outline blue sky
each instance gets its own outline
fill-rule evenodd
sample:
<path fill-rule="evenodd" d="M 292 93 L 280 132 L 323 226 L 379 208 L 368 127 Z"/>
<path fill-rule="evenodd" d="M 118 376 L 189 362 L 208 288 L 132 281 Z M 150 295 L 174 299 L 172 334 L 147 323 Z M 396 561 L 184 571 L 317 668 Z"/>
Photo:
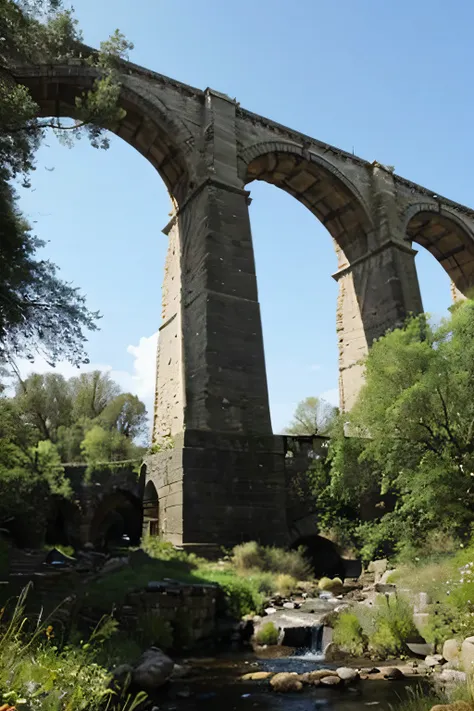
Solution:
<path fill-rule="evenodd" d="M 472 87 L 474 4 L 463 0 L 437 0 L 244 0 L 76 0 L 74 6 L 87 43 L 96 46 L 118 26 L 135 45 L 131 61 L 202 89 L 209 86 L 237 98 L 243 107 L 366 158 L 395 166 L 396 172 L 464 204 L 473 205 L 474 132 Z M 61 146 L 52 135 L 40 151 L 32 190 L 22 193 L 22 206 L 40 237 L 48 240 L 47 255 L 61 267 L 61 276 L 81 287 L 87 295 L 89 306 L 102 312 L 101 330 L 91 335 L 88 348 L 91 363 L 110 370 L 123 387 L 138 393 L 150 406 L 153 391 L 154 350 L 159 319 L 166 239 L 161 230 L 167 222 L 170 204 L 164 183 L 143 157 L 117 138 L 107 152 L 93 150 L 84 139 L 71 150 Z M 334 399 L 337 383 L 337 347 L 335 325 L 337 286 L 330 276 L 337 266 L 329 234 L 301 204 L 271 185 L 252 183 L 251 213 L 274 431 L 286 426 L 298 401 L 309 395 L 325 394 Z M 449 306 L 449 279 L 434 259 L 420 249 L 417 261 L 425 309 L 438 316 Z M 61 365 L 62 373 L 73 374 L 73 370 Z"/>

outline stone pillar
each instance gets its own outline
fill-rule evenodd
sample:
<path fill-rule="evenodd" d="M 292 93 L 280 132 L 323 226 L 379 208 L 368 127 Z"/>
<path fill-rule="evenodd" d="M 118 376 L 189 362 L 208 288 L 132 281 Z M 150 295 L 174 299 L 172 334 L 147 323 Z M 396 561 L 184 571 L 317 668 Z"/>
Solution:
<path fill-rule="evenodd" d="M 200 165 L 201 181 L 190 190 L 169 230 L 170 243 L 164 285 L 163 324 L 160 330 L 154 441 L 164 449 L 147 459 L 148 476 L 154 480 L 160 501 L 160 524 L 163 528 L 163 536 L 174 543 L 231 545 L 242 540 L 256 539 L 270 543 L 282 543 L 286 538 L 284 456 L 279 440 L 272 436 L 262 333 L 248 205 L 249 193 L 242 189 L 237 174 L 235 123 L 235 103 L 224 96 L 208 91 L 206 95 Z"/>
<path fill-rule="evenodd" d="M 455 304 L 466 299 L 467 298 L 456 286 L 453 281 L 451 281 L 450 288 L 452 303 Z"/>
<path fill-rule="evenodd" d="M 415 265 L 415 252 L 408 243 L 394 240 L 388 240 L 364 256 L 338 271 L 333 277 L 339 282 L 339 291 L 337 311 L 337 327 L 339 350 L 339 376 L 340 406 L 343 411 L 349 411 L 354 404 L 363 382 L 363 366 L 360 361 L 367 353 L 370 346 L 374 340 L 384 335 L 387 331 L 401 326 L 409 315 L 421 313 L 423 309 Z"/>

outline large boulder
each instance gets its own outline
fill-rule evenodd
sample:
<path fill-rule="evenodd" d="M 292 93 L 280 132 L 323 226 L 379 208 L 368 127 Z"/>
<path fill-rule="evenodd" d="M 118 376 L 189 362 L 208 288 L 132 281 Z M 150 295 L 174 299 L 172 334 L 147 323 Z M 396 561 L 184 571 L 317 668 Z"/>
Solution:
<path fill-rule="evenodd" d="M 336 669 L 336 672 L 340 679 L 346 683 L 357 682 L 360 678 L 358 670 L 348 667 L 341 667 Z"/>
<path fill-rule="evenodd" d="M 466 673 L 470 675 L 474 672 L 474 636 L 470 636 L 463 641 L 461 647 L 461 660 L 463 668 Z"/>
<path fill-rule="evenodd" d="M 143 654 L 133 672 L 133 683 L 139 688 L 147 692 L 152 692 L 166 683 L 169 679 L 173 671 L 174 666 L 174 662 L 158 648 L 152 647 Z"/>
<path fill-rule="evenodd" d="M 443 658 L 448 662 L 455 662 L 459 660 L 461 652 L 461 644 L 459 640 L 455 639 L 449 639 L 444 642 L 442 653 Z"/>
<path fill-rule="evenodd" d="M 375 578 L 375 583 L 380 582 L 381 578 L 388 568 L 388 559 L 380 559 L 382 560 L 377 560 L 370 562 L 367 569 L 369 573 L 373 573 Z"/>

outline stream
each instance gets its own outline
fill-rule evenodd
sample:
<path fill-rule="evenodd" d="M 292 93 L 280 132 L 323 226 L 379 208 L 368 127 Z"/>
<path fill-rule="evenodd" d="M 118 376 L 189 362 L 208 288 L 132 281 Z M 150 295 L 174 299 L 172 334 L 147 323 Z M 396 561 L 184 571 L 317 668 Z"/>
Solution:
<path fill-rule="evenodd" d="M 336 664 L 325 664 L 322 660 L 316 661 L 315 656 L 309 649 L 306 654 L 292 654 L 272 659 L 258 658 L 253 653 L 221 655 L 218 659 L 191 660 L 192 673 L 188 678 L 174 681 L 167 695 L 166 702 L 158 701 L 159 711 L 189 711 L 201 708 L 207 711 L 246 711 L 250 709 L 297 711 L 313 711 L 320 708 L 329 711 L 368 711 L 372 708 L 378 711 L 388 711 L 410 695 L 409 689 L 421 685 L 421 680 L 408 680 L 392 682 L 384 680 L 370 681 L 361 681 L 346 688 L 339 689 L 306 686 L 299 692 L 280 694 L 273 691 L 268 680 L 258 681 L 241 681 L 242 675 L 254 671 L 268 671 L 272 672 L 293 671 L 300 673 L 320 668 L 336 668 Z"/>

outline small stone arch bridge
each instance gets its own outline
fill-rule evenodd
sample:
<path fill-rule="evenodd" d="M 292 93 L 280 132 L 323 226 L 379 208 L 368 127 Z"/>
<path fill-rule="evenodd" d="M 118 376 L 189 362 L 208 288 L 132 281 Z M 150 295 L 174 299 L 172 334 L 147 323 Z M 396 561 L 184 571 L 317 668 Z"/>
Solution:
<path fill-rule="evenodd" d="M 149 160 L 165 183 L 172 199 L 173 214 L 164 230 L 169 245 L 165 271 L 157 364 L 153 443 L 162 449 L 147 459 L 147 476 L 159 494 L 161 536 L 177 544 L 231 544 L 245 537 L 279 544 L 289 540 L 286 512 L 285 455 L 283 439 L 272 434 L 259 303 L 249 215 L 250 183 L 261 179 L 289 193 L 325 225 L 338 257 L 338 269 L 334 276 L 339 285 L 336 326 L 338 335 L 340 407 L 349 410 L 357 395 L 364 377 L 360 360 L 375 339 L 404 322 L 407 315 L 423 311 L 415 264 L 416 244 L 425 246 L 451 277 L 455 299 L 474 288 L 474 211 L 394 173 L 393 168 L 366 160 L 243 108 L 235 99 L 209 88 L 201 90 L 125 61 L 120 64 L 121 103 L 127 114 L 114 131 Z M 62 65 L 12 66 L 13 78 L 30 89 L 42 115 L 74 115 L 75 98 L 91 86 L 96 75 L 83 59 L 75 58 Z"/>

